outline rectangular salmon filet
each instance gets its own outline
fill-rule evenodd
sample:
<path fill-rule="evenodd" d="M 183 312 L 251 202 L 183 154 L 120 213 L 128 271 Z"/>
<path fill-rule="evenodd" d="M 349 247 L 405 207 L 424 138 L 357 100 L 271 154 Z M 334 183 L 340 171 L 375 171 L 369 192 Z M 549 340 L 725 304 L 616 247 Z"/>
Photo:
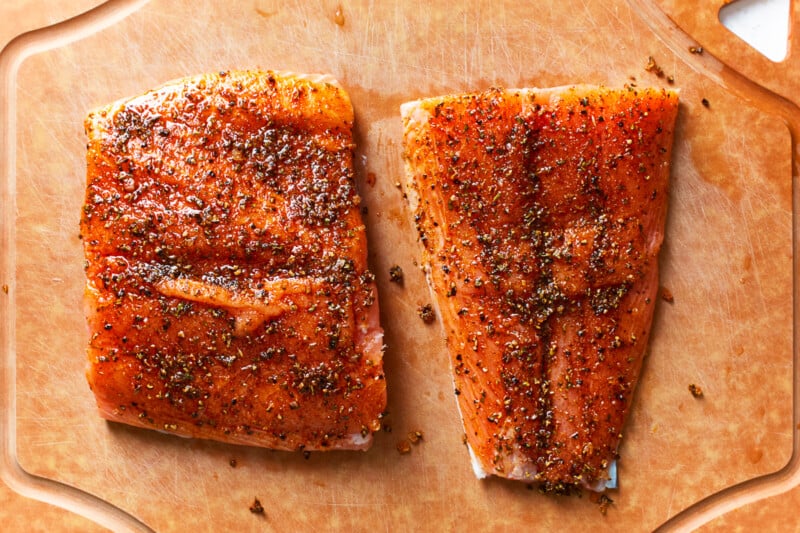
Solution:
<path fill-rule="evenodd" d="M 602 490 L 617 451 L 647 345 L 658 286 L 658 255 L 664 233 L 672 140 L 678 100 L 676 92 L 652 89 L 575 86 L 550 89 L 499 90 L 426 99 L 402 105 L 407 190 L 424 251 L 423 261 L 447 337 L 457 398 L 475 471 L 481 477 L 490 474 L 542 484 L 547 491 L 566 492 L 578 487 Z"/>
<path fill-rule="evenodd" d="M 367 449 L 385 408 L 386 394 L 382 363 L 383 344 L 374 278 L 367 268 L 366 240 L 353 173 L 353 111 L 347 94 L 334 82 L 321 78 L 271 72 L 239 71 L 184 78 L 135 98 L 119 101 L 89 113 L 85 123 L 87 137 L 87 188 L 81 223 L 86 262 L 86 311 L 90 334 L 87 377 L 102 416 L 110 420 L 182 435 L 286 450 Z"/>

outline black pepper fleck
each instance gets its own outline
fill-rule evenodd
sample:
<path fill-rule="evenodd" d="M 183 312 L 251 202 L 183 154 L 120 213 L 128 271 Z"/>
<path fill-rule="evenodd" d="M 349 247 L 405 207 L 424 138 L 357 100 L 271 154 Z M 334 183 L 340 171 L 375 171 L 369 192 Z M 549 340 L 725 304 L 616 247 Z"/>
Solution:
<path fill-rule="evenodd" d="M 249 508 L 250 512 L 254 514 L 258 514 L 263 515 L 265 511 L 264 508 L 258 498 L 255 498 L 253 503 Z"/>
<path fill-rule="evenodd" d="M 403 270 L 399 265 L 395 265 L 390 268 L 389 273 L 390 277 L 390 281 L 395 283 L 402 284 L 403 280 Z"/>
<path fill-rule="evenodd" d="M 433 323 L 435 320 L 435 314 L 431 304 L 426 304 L 419 307 L 417 311 L 418 314 L 424 323 L 429 324 Z"/>
<path fill-rule="evenodd" d="M 688 389 L 694 398 L 702 398 L 704 395 L 702 388 L 698 386 L 695 384 L 689 384 Z"/>

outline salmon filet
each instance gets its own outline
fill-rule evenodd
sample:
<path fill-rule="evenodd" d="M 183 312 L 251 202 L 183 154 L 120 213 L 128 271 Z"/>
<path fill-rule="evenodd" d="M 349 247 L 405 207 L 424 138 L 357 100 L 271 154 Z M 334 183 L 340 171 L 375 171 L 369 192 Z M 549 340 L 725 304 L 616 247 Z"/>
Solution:
<path fill-rule="evenodd" d="M 617 90 L 588 86 L 572 86 L 551 89 L 491 90 L 482 93 L 437 97 L 402 105 L 407 191 L 423 250 L 423 261 L 446 335 L 458 404 L 477 476 L 492 475 L 538 483 L 551 492 L 568 492 L 579 487 L 603 491 L 616 456 L 647 345 L 658 286 L 658 255 L 664 235 L 672 141 L 678 98 L 674 91 L 633 88 Z"/>
<path fill-rule="evenodd" d="M 366 240 L 353 173 L 353 110 L 346 92 L 328 78 L 255 71 L 235 71 L 184 78 L 140 96 L 113 103 L 90 113 L 85 122 L 87 137 L 87 187 L 81 222 L 86 262 L 86 311 L 90 334 L 87 377 L 102 416 L 110 420 L 186 436 L 287 450 L 368 449 L 387 402 L 382 362 L 383 344 L 374 279 L 367 266 Z"/>

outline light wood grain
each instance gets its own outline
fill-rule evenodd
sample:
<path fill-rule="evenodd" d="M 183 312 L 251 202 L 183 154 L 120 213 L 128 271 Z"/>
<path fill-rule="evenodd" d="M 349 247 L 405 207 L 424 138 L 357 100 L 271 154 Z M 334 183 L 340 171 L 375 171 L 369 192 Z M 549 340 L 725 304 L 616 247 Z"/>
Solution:
<path fill-rule="evenodd" d="M 17 352 L 17 458 L 28 472 L 79 487 L 136 516 L 158 531 L 283 528 L 324 529 L 505 528 L 534 524 L 546 528 L 650 531 L 690 505 L 729 486 L 780 470 L 792 457 L 792 140 L 785 121 L 715 83 L 702 69 L 668 46 L 626 2 L 542 2 L 533 7 L 510 2 L 465 2 L 455 7 L 445 2 L 341 2 L 344 25 L 335 23 L 336 1 L 187 2 L 152 2 L 115 26 L 23 61 L 17 77 L 15 297 Z M 379 435 L 370 452 L 297 455 L 176 438 L 105 423 L 95 414 L 94 401 L 83 377 L 85 333 L 81 304 L 83 277 L 78 222 L 84 179 L 82 119 L 87 109 L 188 74 L 248 66 L 333 74 L 351 94 L 356 113 L 357 179 L 366 206 L 371 265 L 378 278 L 387 345 L 386 366 L 392 432 Z M 472 475 L 455 404 L 441 329 L 421 323 L 415 307 L 430 300 L 423 276 L 415 266 L 418 250 L 412 224 L 396 183 L 402 171 L 399 103 L 423 96 L 501 86 L 547 86 L 574 83 L 665 85 L 667 81 L 643 70 L 652 55 L 682 91 L 666 242 L 662 258 L 663 282 L 675 296 L 674 304 L 659 303 L 652 342 L 621 451 L 620 488 L 606 517 L 588 499 L 545 497 L 518 484 L 496 480 L 478 481 Z M 424 431 L 424 441 L 403 457 L 395 450 L 396 441 L 415 428 Z M 398 263 L 406 273 L 403 287 L 388 282 L 388 267 Z M 266 518 L 251 515 L 247 508 L 257 495 L 266 508 Z M 686 389 L 691 382 L 702 386 L 706 398 L 697 401 Z"/>

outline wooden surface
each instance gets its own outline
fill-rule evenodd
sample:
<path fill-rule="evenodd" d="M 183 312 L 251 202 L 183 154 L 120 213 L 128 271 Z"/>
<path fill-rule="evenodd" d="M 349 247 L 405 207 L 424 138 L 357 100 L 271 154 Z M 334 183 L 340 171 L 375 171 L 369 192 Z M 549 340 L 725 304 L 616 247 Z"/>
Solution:
<path fill-rule="evenodd" d="M 82 516 L 47 503 L 23 496 L 10 488 L 6 483 L 0 482 L 0 523 L 5 531 L 53 531 L 57 525 L 59 530 L 88 532 L 103 530 L 92 521 Z M 37 0 L 14 0 L 0 4 L 0 50 L 14 38 L 23 33 L 56 23 L 77 15 L 100 4 L 100 0 L 77 0 L 70 2 L 57 2 Z M 2 365 L 7 364 L 7 355 L 4 348 Z M 7 410 L 8 405 L 4 402 L 0 406 Z M 2 283 L 8 283 L 4 277 Z M 2 224 L 8 223 L 4 219 Z"/>
<path fill-rule="evenodd" d="M 151 1 L 108 29 L 98 30 L 101 18 L 77 19 L 61 33 L 41 34 L 42 43 L 78 31 L 85 37 L 27 57 L 12 76 L 16 122 L 4 149 L 16 157 L 2 207 L 2 227 L 8 240 L 1 274 L 10 294 L 0 294 L 7 327 L 1 336 L 5 377 L 13 365 L 14 445 L 9 455 L 28 473 L 78 488 L 130 514 L 158 531 L 197 530 L 326 529 L 501 528 L 535 524 L 544 528 L 650 531 L 703 499 L 743 482 L 781 470 L 794 455 L 793 376 L 792 137 L 793 122 L 778 114 L 784 108 L 733 80 L 723 84 L 710 58 L 690 55 L 671 26 L 652 12 L 620 0 L 601 2 L 541 2 L 535 7 L 518 7 L 516 2 L 466 2 L 454 8 L 443 2 L 256 2 Z M 355 108 L 358 182 L 366 206 L 371 265 L 377 276 L 385 335 L 391 433 L 379 434 L 370 452 L 298 455 L 182 439 L 106 423 L 99 418 L 83 376 L 86 333 L 81 304 L 83 277 L 78 222 L 84 182 L 83 118 L 87 109 L 188 74 L 245 66 L 333 74 L 349 92 Z M 396 184 L 402 171 L 399 103 L 424 96 L 502 86 L 549 86 L 580 82 L 612 85 L 668 83 L 643 68 L 651 55 L 682 91 L 661 282 L 674 294 L 674 303 L 659 302 L 652 341 L 621 450 L 620 487 L 606 517 L 589 498 L 553 498 L 502 480 L 477 481 L 472 473 L 455 404 L 441 329 L 421 323 L 415 309 L 430 300 L 422 274 L 415 266 L 418 250 L 412 225 Z M 83 520 L 21 498 L 0 487 L 0 523 L 22 524 L 19 515 L 35 515 L 42 527 L 84 529 Z M 797 502 L 796 492 L 749 505 L 706 526 L 724 530 L 739 519 L 784 525 L 783 513 Z M 11 9 L 34 27 L 54 20 L 40 17 L 31 0 Z M 418 428 L 425 439 L 406 456 L 395 451 L 396 442 Z M 721 25 L 701 29 L 709 43 L 727 42 Z M 769 78 L 770 63 L 747 63 L 752 79 Z M 388 269 L 398 263 L 406 273 L 404 286 L 388 283 Z M 687 28 L 685 3 L 664 3 Z M 255 496 L 265 505 L 266 517 L 252 515 L 248 508 Z M 706 397 L 697 401 L 686 389 L 691 382 L 702 386 Z M 52 486 L 50 499 L 71 506 L 58 485 Z M 103 13 L 111 14 L 131 3 L 119 2 Z M 28 48 L 16 46 L 3 54 L 23 54 Z M 5 398 L 0 406 L 7 414 L 13 405 Z M 12 36 L 5 17 L 2 36 Z M 49 17 L 72 12 L 48 10 Z M 340 5 L 344 24 L 336 23 Z"/>
<path fill-rule="evenodd" d="M 719 31 L 705 31 L 706 28 L 711 28 L 718 24 L 719 8 L 725 1 L 688 2 L 684 0 L 655 0 L 655 4 L 659 5 L 678 25 L 691 35 L 701 39 L 704 49 L 721 60 L 731 68 L 740 72 L 753 81 L 796 103 L 798 90 L 800 90 L 800 77 L 797 70 L 798 55 L 800 55 L 800 38 L 795 34 L 790 36 L 787 54 L 787 60 L 780 62 L 771 61 L 728 30 L 723 28 Z M 792 1 L 790 5 L 790 20 L 800 21 L 800 2 Z"/>

